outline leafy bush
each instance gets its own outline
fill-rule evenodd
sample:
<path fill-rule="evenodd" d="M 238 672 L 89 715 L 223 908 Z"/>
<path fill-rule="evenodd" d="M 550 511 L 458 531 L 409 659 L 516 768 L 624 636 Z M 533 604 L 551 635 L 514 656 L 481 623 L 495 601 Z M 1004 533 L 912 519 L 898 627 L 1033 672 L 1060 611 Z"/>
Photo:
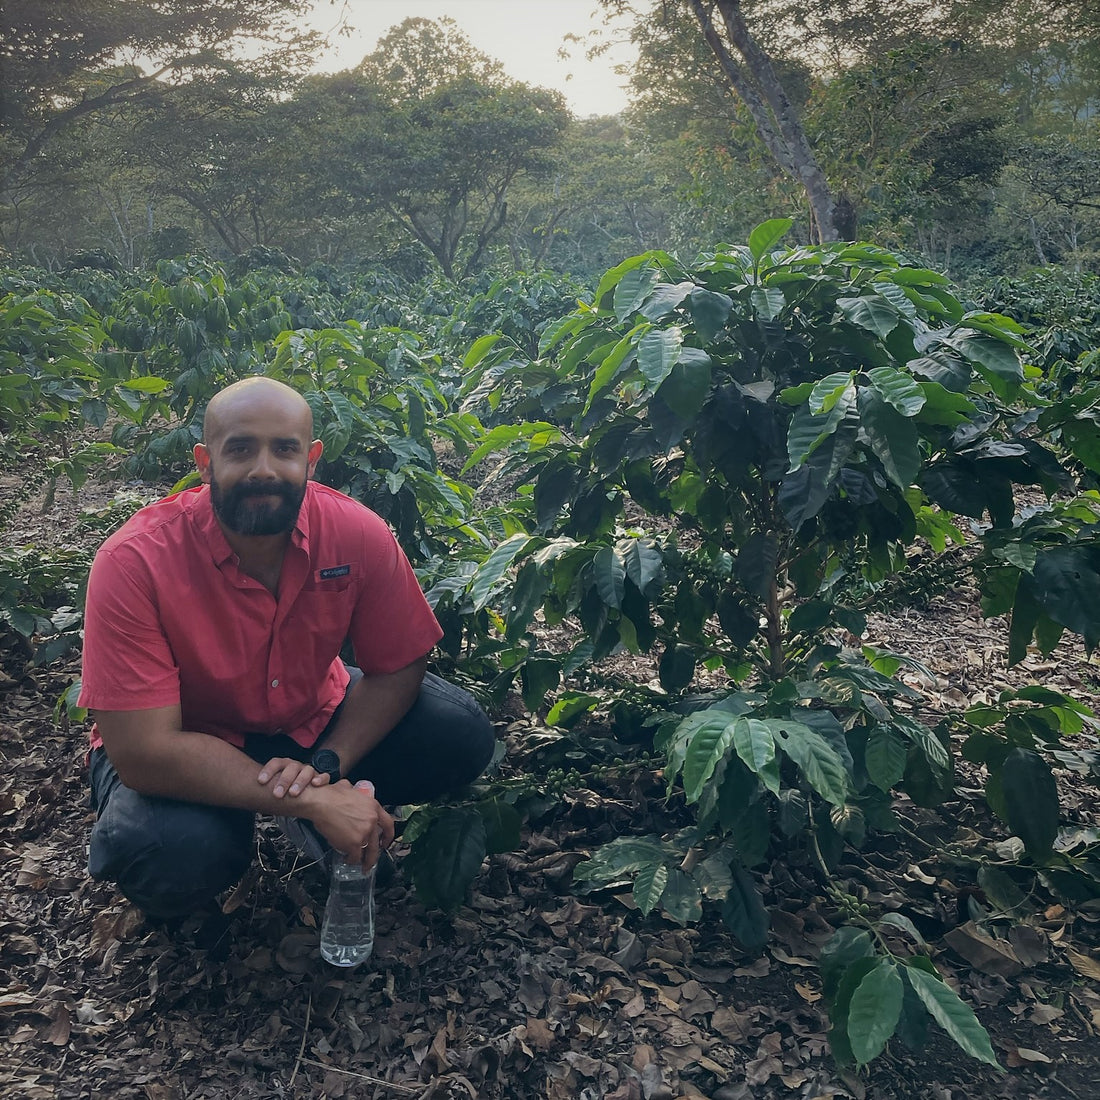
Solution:
<path fill-rule="evenodd" d="M 83 588 L 92 555 L 83 550 L 47 550 L 33 546 L 13 547 L 9 535 L 17 512 L 41 486 L 27 477 L 0 508 L 0 531 L 3 547 L 0 551 L 0 637 L 4 642 L 3 650 L 18 649 L 36 664 L 47 664 L 79 645 Z"/>
<path fill-rule="evenodd" d="M 327 450 L 320 476 L 389 518 L 414 562 L 445 631 L 443 651 L 492 698 L 517 685 L 532 711 L 556 696 L 546 719 L 564 731 L 604 705 L 623 741 L 659 754 L 668 792 L 695 820 L 671 836 L 625 837 L 593 853 L 576 878 L 593 886 L 630 882 L 640 910 L 685 923 L 713 906 L 745 945 L 761 945 L 769 922 L 752 870 L 782 852 L 801 851 L 827 882 L 844 849 L 898 827 L 895 794 L 932 806 L 953 792 L 956 741 L 967 760 L 985 769 L 987 802 L 1016 839 L 1009 884 L 1026 891 L 1036 882 L 1074 897 L 1094 888 L 1093 840 L 1061 833 L 1053 766 L 1094 773 L 1095 758 L 1079 744 L 1093 717 L 1057 693 L 1028 688 L 931 729 L 920 721 L 920 695 L 895 677 L 902 659 L 861 644 L 866 604 L 921 546 L 923 560 L 965 540 L 961 516 L 983 540 L 977 564 L 987 611 L 1011 613 L 1009 657 L 1017 661 L 1033 642 L 1048 653 L 1068 628 L 1095 645 L 1100 570 L 1096 385 L 1041 375 L 1024 326 L 1001 314 L 967 308 L 944 278 L 870 244 L 777 250 L 789 222 L 761 225 L 744 248 L 721 249 L 688 265 L 661 251 L 633 257 L 606 274 L 591 296 L 567 279 L 517 276 L 493 280 L 466 303 L 431 279 L 414 288 L 380 273 L 250 271 L 237 281 L 200 256 L 162 261 L 144 281 L 85 269 L 67 278 L 0 274 L 0 413 L 7 447 L 39 450 L 51 475 L 79 483 L 93 464 L 125 447 L 130 472 L 151 480 L 187 469 L 207 400 L 227 382 L 260 372 L 284 379 L 304 392 Z M 877 913 L 833 887 L 833 902 L 847 920 L 821 960 L 838 1058 L 865 1063 L 895 1034 L 915 1040 L 928 1013 L 972 1055 L 993 1060 L 980 1025 L 933 971 L 912 928 L 913 953 L 895 955 L 879 932 L 899 918 Z M 466 803 L 421 808 L 407 829 L 416 886 L 430 904 L 457 907 L 486 853 L 514 846 L 523 817 L 545 806 L 587 752 L 613 768 L 627 749 L 567 735 L 540 759 L 556 772 L 481 784 Z M 14 628 L 74 634 L 79 620 L 54 621 L 80 594 L 50 586 L 50 563 L 28 548 L 0 561 L 0 616 Z M 607 695 L 602 660 L 619 652 L 656 655 L 656 681 Z M 1036 486 L 1055 503 L 1018 512 L 1015 486 Z M 477 509 L 463 465 L 504 499 Z M 559 626 L 570 642 L 563 653 L 545 640 Z M 94 437 L 111 420 L 113 446 Z"/>
<path fill-rule="evenodd" d="M 514 273 L 491 278 L 482 276 L 477 282 L 482 285 L 454 315 L 444 328 L 443 335 L 449 345 L 465 347 L 487 334 L 494 334 L 515 345 L 522 356 L 532 359 L 537 353 L 539 337 L 548 324 L 573 308 L 580 297 L 591 292 L 591 287 L 565 276 L 541 272 L 533 274 Z"/>
<path fill-rule="evenodd" d="M 1021 279 L 1000 278 L 980 295 L 987 308 L 1003 311 L 1024 326 L 1034 360 L 1049 375 L 1053 390 L 1065 396 L 1075 391 L 1085 382 L 1100 382 L 1100 276 L 1054 268 L 1038 270 Z"/>
<path fill-rule="evenodd" d="M 104 248 L 98 248 L 78 251 L 70 254 L 66 259 L 64 267 L 66 272 L 72 272 L 82 269 L 92 269 L 106 272 L 117 273 L 122 271 L 122 265 L 116 254 Z"/>
<path fill-rule="evenodd" d="M 687 922 L 711 903 L 746 946 L 762 945 L 768 919 L 750 872 L 782 846 L 807 850 L 827 881 L 844 847 L 897 827 L 894 791 L 931 806 L 953 791 L 950 730 L 929 728 L 892 704 L 900 696 L 919 706 L 918 694 L 894 678 L 901 659 L 854 644 L 866 626 L 861 610 L 844 601 L 845 576 L 873 583 L 906 566 L 906 550 L 919 539 L 937 552 L 964 538 L 954 516 L 988 524 L 990 552 L 1017 580 L 998 587 L 999 610 L 1013 609 L 1015 657 L 1035 633 L 1045 651 L 1065 627 L 1096 641 L 1084 618 L 1100 573 L 1092 546 L 1017 549 L 1029 541 L 1059 543 L 1043 522 L 1092 538 L 1079 513 L 1042 512 L 1031 529 L 1014 526 L 1014 485 L 1035 485 L 1049 495 L 1073 481 L 1036 426 L 1044 403 L 1024 376 L 1022 327 L 1005 316 L 966 308 L 943 277 L 868 244 L 773 250 L 791 223 L 777 220 L 755 229 L 747 246 L 700 257 L 690 268 L 661 251 L 634 257 L 606 274 L 592 299 L 544 330 L 536 359 L 523 359 L 512 342 L 486 336 L 471 349 L 464 393 L 472 408 L 490 407 L 499 420 L 467 465 L 493 455 L 523 488 L 512 521 L 523 526 L 475 568 L 457 571 L 445 598 L 467 612 L 467 650 L 494 654 L 533 708 L 568 675 L 619 650 L 657 653 L 661 693 L 651 697 L 653 728 L 670 794 L 680 791 L 697 823 L 672 837 L 621 837 L 576 869 L 578 879 L 598 885 L 631 880 L 638 909 Z M 973 1055 L 994 1062 L 980 1025 L 920 956 L 898 960 L 870 935 L 834 953 L 829 988 L 839 1056 L 867 1062 L 921 1005 Z M 1048 774 L 1032 757 L 1089 718 L 1065 700 L 1067 718 L 1024 744 L 1007 710 L 984 728 L 1007 749 L 971 753 L 991 767 L 987 796 L 995 810 L 1031 837 L 1020 853 L 1034 865 L 1056 864 L 1048 796 L 1031 803 L 1026 781 Z M 538 631 L 568 620 L 580 625 L 580 639 L 565 655 L 546 652 Z M 696 696 L 688 692 L 703 668 L 724 687 Z M 1056 594 L 1034 595 L 1052 570 L 1062 583 Z M 1042 608 L 1029 617 L 1020 604 L 1030 594 Z M 496 623 L 497 642 L 484 638 L 486 623 Z M 515 423 L 536 407 L 538 421 Z"/>

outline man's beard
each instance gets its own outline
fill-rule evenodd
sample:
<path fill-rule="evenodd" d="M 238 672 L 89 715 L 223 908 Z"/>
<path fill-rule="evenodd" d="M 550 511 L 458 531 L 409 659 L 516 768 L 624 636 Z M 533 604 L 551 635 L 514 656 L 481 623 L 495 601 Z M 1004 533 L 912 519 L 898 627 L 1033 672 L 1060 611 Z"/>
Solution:
<path fill-rule="evenodd" d="M 210 487 L 212 505 L 216 515 L 225 526 L 237 534 L 248 536 L 262 536 L 284 534 L 292 530 L 296 522 L 306 490 L 306 482 L 298 485 L 285 481 L 257 483 L 239 482 L 227 492 L 222 491 L 215 477 L 211 472 Z M 259 496 L 279 497 L 278 503 L 250 504 L 248 499 Z"/>

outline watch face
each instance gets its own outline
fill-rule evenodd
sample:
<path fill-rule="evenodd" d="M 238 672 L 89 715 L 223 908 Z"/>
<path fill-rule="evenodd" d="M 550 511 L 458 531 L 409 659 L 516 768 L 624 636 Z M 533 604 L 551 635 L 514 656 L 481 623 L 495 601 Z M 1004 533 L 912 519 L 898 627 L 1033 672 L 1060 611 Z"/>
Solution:
<path fill-rule="evenodd" d="M 322 749 L 313 754 L 311 763 L 316 772 L 328 774 L 333 783 L 339 779 L 340 760 L 337 754 L 331 750 Z"/>

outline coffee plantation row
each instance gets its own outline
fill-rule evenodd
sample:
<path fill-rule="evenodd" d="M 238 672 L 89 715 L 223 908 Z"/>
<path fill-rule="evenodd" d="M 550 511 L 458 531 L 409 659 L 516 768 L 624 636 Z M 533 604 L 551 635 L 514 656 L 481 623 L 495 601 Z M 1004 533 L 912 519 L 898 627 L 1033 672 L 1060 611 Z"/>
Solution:
<path fill-rule="evenodd" d="M 1012 839 L 1013 860 L 974 866 L 989 897 L 1052 894 L 1072 905 L 1098 897 L 1097 837 L 1063 844 L 1056 769 L 1097 776 L 1097 720 L 1083 703 L 1036 683 L 926 725 L 918 691 L 895 676 L 904 659 L 864 643 L 867 611 L 914 557 L 967 544 L 986 615 L 1007 615 L 1009 663 L 1079 634 L 1090 652 L 1100 638 L 1100 299 L 1096 282 L 1041 273 L 1029 282 L 959 290 L 940 274 L 869 243 L 786 248 L 787 219 L 761 224 L 747 242 L 685 260 L 656 250 L 625 260 L 592 286 L 549 274 L 409 284 L 385 272 L 225 268 L 197 255 L 160 262 L 149 272 L 0 271 L 0 428 L 5 455 L 26 480 L 1 520 L 0 625 L 40 665 L 79 646 L 81 590 L 90 552 L 11 546 L 14 508 L 40 489 L 117 478 L 144 485 L 87 522 L 100 538 L 151 495 L 186 483 L 206 401 L 227 382 L 262 372 L 303 392 L 326 450 L 318 476 L 384 515 L 412 559 L 445 632 L 438 659 L 495 706 L 514 689 L 569 749 L 484 782 L 462 802 L 419 808 L 407 824 L 408 866 L 423 900 L 448 911 L 460 906 L 486 855 L 515 848 L 524 822 L 599 769 L 656 768 L 685 825 L 670 835 L 618 836 L 574 870 L 577 889 L 629 885 L 639 912 L 687 924 L 714 910 L 747 948 L 762 948 L 770 924 L 753 871 L 799 846 L 845 920 L 821 956 L 837 1060 L 864 1065 L 895 1035 L 916 1043 L 929 1015 L 971 1056 L 997 1064 L 984 1028 L 931 964 L 919 931 L 899 913 L 879 913 L 830 882 L 842 852 L 898 830 L 898 796 L 923 807 L 951 798 L 959 759 L 981 768 L 987 805 Z M 605 668 L 623 652 L 654 661 L 654 679 L 628 683 Z M 889 925 L 910 939 L 906 954 L 880 933 Z"/>

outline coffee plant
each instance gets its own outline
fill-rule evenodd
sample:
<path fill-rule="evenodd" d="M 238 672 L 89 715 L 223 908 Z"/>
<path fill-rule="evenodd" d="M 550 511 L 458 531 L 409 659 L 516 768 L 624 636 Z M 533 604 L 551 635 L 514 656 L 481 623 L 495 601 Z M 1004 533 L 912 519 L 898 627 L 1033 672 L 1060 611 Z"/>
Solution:
<path fill-rule="evenodd" d="M 769 920 L 750 871 L 793 847 L 803 847 L 827 882 L 845 846 L 861 847 L 874 832 L 896 830 L 895 791 L 934 806 L 953 791 L 952 730 L 919 722 L 919 693 L 894 677 L 902 660 L 859 643 L 866 621 L 850 583 L 875 584 L 904 567 L 915 543 L 937 552 L 965 538 L 957 516 L 984 532 L 988 610 L 1012 612 L 1011 657 L 1019 660 L 1034 635 L 1047 652 L 1066 628 L 1095 645 L 1098 569 L 1095 517 L 1088 497 L 1018 517 L 1015 487 L 1035 486 L 1047 497 L 1074 487 L 1074 470 L 1042 430 L 1067 412 L 1038 393 L 1021 326 L 1005 316 L 966 307 L 943 276 L 867 244 L 776 250 L 791 223 L 779 219 L 756 228 L 746 247 L 723 249 L 687 265 L 660 251 L 634 257 L 606 274 L 592 299 L 545 329 L 536 358 L 523 358 L 512 341 L 488 336 L 470 349 L 466 407 L 499 421 L 469 462 L 492 458 L 521 486 L 516 531 L 458 584 L 476 650 L 487 618 L 497 625 L 496 654 L 533 708 L 566 677 L 617 651 L 657 654 L 660 686 L 648 718 L 668 786 L 694 810 L 696 824 L 671 837 L 622 837 L 594 853 L 575 878 L 596 886 L 631 881 L 638 909 L 690 922 L 712 904 L 746 946 L 762 946 Z M 982 730 L 965 741 L 966 757 L 987 766 L 987 801 L 1020 839 L 1021 872 L 1095 874 L 1088 852 L 1056 852 L 1057 806 L 1048 757 L 1092 715 L 1051 691 L 964 719 Z M 973 1056 L 995 1062 L 981 1026 L 920 953 L 899 960 L 871 932 L 853 938 L 845 928 L 831 953 L 828 987 L 838 1056 L 862 1063 L 874 1058 L 895 1030 L 906 1038 L 917 1009 L 929 1013 Z M 572 624 L 578 641 L 563 655 L 546 652 L 534 625 Z M 702 670 L 718 688 L 691 692 Z"/>

